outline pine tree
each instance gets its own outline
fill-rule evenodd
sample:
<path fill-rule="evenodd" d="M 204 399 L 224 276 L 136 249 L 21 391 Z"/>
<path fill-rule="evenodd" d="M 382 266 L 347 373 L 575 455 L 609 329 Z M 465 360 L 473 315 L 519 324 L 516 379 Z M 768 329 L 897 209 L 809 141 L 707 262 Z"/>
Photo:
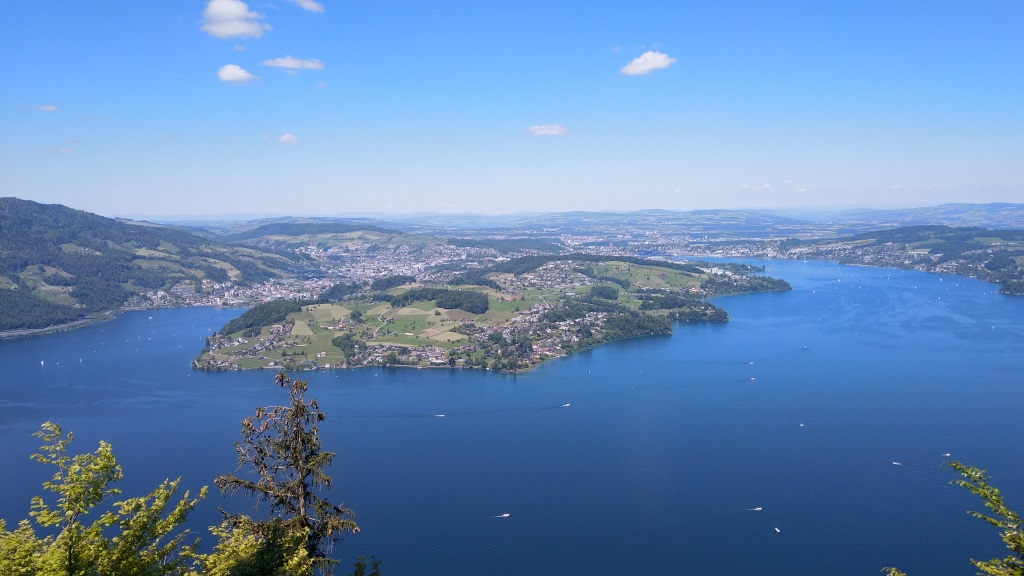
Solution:
<path fill-rule="evenodd" d="M 289 405 L 257 408 L 255 414 L 242 420 L 242 442 L 236 442 L 239 470 L 248 469 L 247 478 L 229 474 L 216 477 L 215 484 L 225 493 L 242 491 L 270 505 L 271 519 L 257 522 L 244 515 L 227 516 L 223 530 L 237 530 L 260 537 L 284 534 L 291 537 L 278 538 L 286 548 L 296 534 L 305 534 L 297 550 L 283 550 L 281 554 L 269 554 L 283 562 L 288 558 L 309 558 L 309 565 L 328 575 L 337 561 L 326 557 L 332 546 L 348 531 L 359 532 L 352 510 L 331 503 L 320 496 L 322 490 L 331 487 L 331 478 L 326 471 L 336 454 L 322 449 L 317 425 L 326 419 L 316 400 L 305 401 L 306 382 L 291 379 L 279 372 L 275 382 L 289 392 Z"/>

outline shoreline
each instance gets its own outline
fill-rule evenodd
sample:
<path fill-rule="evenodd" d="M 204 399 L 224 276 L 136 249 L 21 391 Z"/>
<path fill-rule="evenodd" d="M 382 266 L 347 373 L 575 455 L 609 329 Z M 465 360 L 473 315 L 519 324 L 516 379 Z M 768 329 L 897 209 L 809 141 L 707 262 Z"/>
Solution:
<path fill-rule="evenodd" d="M 120 311 L 104 312 L 101 316 L 84 318 L 73 322 L 41 328 L 31 328 L 0 331 L 0 340 L 10 340 L 54 333 L 68 331 L 83 327 L 91 324 L 111 319 L 118 315 Z"/>

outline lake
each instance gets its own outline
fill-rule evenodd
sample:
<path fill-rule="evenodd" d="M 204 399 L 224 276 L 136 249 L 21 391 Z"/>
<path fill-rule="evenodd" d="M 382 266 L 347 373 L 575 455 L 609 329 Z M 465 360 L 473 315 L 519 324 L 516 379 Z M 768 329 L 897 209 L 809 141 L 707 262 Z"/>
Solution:
<path fill-rule="evenodd" d="M 767 274 L 791 281 L 793 291 L 717 298 L 732 320 L 724 325 L 676 325 L 674 334 L 612 343 L 515 375 L 465 371 L 370 368 L 300 374 L 330 419 L 321 426 L 324 447 L 335 452 L 333 495 L 355 511 L 363 533 L 350 536 L 334 550 L 348 564 L 359 554 L 378 556 L 387 575 L 643 574 L 876 574 L 885 566 L 897 566 L 913 576 L 974 573 L 967 560 L 1007 555 L 995 529 L 963 513 L 982 502 L 948 483 L 955 475 L 941 463 L 954 459 L 986 469 L 1018 512 L 1024 507 L 1024 299 L 999 295 L 996 286 L 961 277 L 813 262 L 767 261 Z M 127 497 L 147 492 L 165 478 L 181 476 L 192 490 L 235 468 L 233 443 L 239 439 L 240 421 L 258 406 L 287 401 L 270 371 L 207 374 L 189 369 L 206 336 L 242 311 L 204 308 L 137 312 L 71 332 L 0 343 L 0 462 L 0 516 L 10 524 L 28 515 L 29 499 L 52 472 L 28 458 L 39 446 L 31 434 L 47 419 L 75 432 L 77 451 L 92 451 L 100 439 L 111 442 L 126 475 L 120 485 Z M 204 528 L 219 521 L 217 507 L 248 512 L 251 500 L 211 495 L 190 518 L 209 550 L 214 542 Z"/>

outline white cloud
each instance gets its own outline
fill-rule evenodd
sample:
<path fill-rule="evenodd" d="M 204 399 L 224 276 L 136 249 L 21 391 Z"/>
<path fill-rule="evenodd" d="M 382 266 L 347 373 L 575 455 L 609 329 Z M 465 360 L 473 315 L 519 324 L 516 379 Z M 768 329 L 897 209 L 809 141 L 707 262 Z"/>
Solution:
<path fill-rule="evenodd" d="M 260 37 L 265 30 L 269 30 L 271 26 L 259 22 L 263 15 L 249 10 L 248 5 L 240 0 L 209 0 L 203 12 L 203 23 L 201 29 L 218 38 L 243 37 Z"/>
<path fill-rule="evenodd" d="M 257 77 L 235 64 L 228 64 L 220 68 L 217 73 L 218 78 L 222 81 L 232 83 L 240 84 L 247 83 L 256 79 Z"/>
<path fill-rule="evenodd" d="M 59 111 L 59 107 L 55 105 L 51 104 L 44 104 L 35 106 L 35 109 L 46 112 L 54 112 Z"/>
<path fill-rule="evenodd" d="M 315 70 L 320 70 L 324 68 L 322 62 L 316 59 L 300 59 L 289 56 L 282 57 L 263 61 L 261 64 L 265 66 L 279 67 L 294 70 L 308 69 Z"/>
<path fill-rule="evenodd" d="M 323 5 L 318 2 L 314 0 L 288 0 L 306 10 L 316 13 L 322 13 L 324 9 Z"/>
<path fill-rule="evenodd" d="M 649 51 L 644 53 L 630 62 L 619 71 L 628 76 L 645 75 L 655 70 L 668 68 L 678 60 L 661 52 L 653 51 Z"/>
<path fill-rule="evenodd" d="M 277 138 L 278 142 L 288 144 L 298 143 L 299 139 L 298 137 L 290 133 L 286 133 L 281 135 Z"/>
<path fill-rule="evenodd" d="M 528 126 L 527 131 L 536 136 L 560 136 L 568 133 L 568 129 L 563 126 L 555 124 L 545 124 L 541 125 Z"/>

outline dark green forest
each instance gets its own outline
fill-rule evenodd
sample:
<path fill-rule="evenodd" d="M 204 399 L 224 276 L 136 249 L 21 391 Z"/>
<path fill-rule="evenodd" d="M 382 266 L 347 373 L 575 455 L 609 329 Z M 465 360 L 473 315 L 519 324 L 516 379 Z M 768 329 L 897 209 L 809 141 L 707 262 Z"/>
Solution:
<path fill-rule="evenodd" d="M 384 293 L 373 294 L 373 300 L 390 302 L 394 307 L 403 307 L 419 301 L 436 301 L 437 307 L 447 309 L 461 309 L 474 314 L 483 314 L 489 309 L 489 303 L 487 295 L 481 292 L 466 290 L 452 290 L 444 288 L 417 288 L 397 296 Z"/>

